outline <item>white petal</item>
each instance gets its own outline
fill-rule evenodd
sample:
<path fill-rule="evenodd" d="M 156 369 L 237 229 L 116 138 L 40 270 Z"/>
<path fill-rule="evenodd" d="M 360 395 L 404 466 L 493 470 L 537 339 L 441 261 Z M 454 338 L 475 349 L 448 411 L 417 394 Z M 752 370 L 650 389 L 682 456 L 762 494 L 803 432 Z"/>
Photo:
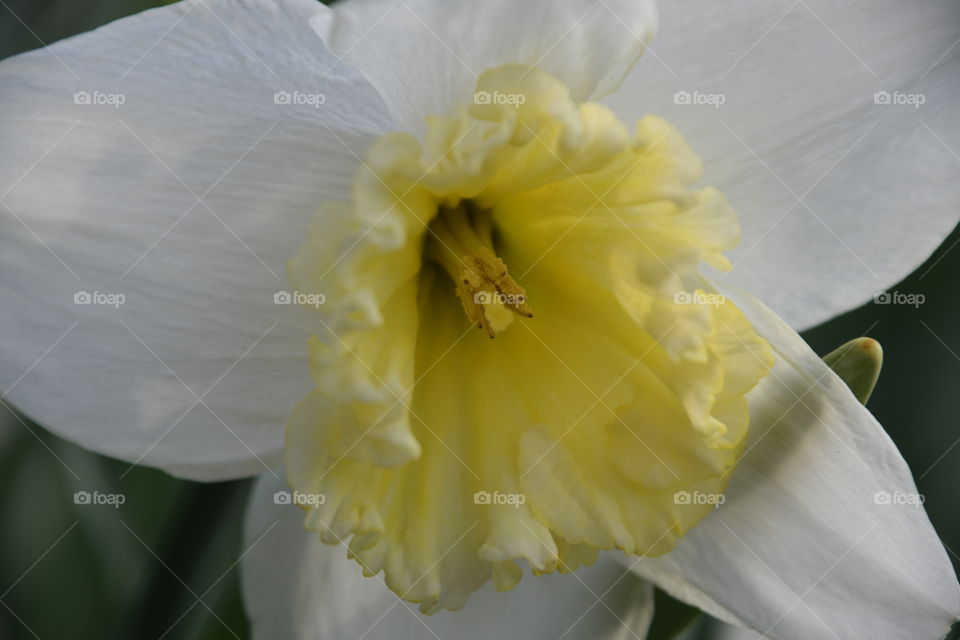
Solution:
<path fill-rule="evenodd" d="M 638 562 L 636 570 L 674 594 L 727 621 L 754 628 L 775 639 L 810 640 L 845 638 L 883 638 L 887 640 L 933 640 L 944 635 L 960 612 L 960 589 L 947 555 L 919 500 L 909 469 L 883 429 L 857 401 L 841 381 L 783 321 L 747 295 L 735 294 L 733 298 L 779 355 L 771 375 L 750 395 L 752 422 L 747 452 L 733 473 L 724 504 L 687 535 L 670 555 Z"/>
<path fill-rule="evenodd" d="M 602 2 L 584 2 L 580 0 L 483 0 L 352 0 L 334 4 L 334 11 L 315 20 L 315 25 L 338 54 L 364 72 L 378 88 L 404 131 L 421 131 L 425 115 L 446 113 L 472 101 L 477 76 L 486 69 L 508 63 L 524 63 L 537 65 L 567 83 L 576 99 L 584 100 L 595 94 L 604 95 L 615 89 L 656 31 L 656 6 L 652 0 L 606 0 Z"/>
<path fill-rule="evenodd" d="M 610 640 L 643 639 L 652 617 L 652 589 L 610 556 L 601 556 L 595 565 L 572 574 L 553 574 L 536 577 L 526 575 L 512 592 L 495 592 L 490 584 L 473 595 L 464 610 L 426 616 L 388 590 L 379 577 L 363 577 L 358 562 L 346 558 L 346 547 L 321 544 L 317 535 L 303 529 L 303 511 L 287 504 L 275 504 L 274 493 L 288 488 L 270 475 L 259 478 L 249 504 L 245 529 L 246 554 L 242 565 L 243 592 L 254 640 L 315 640 L 319 638 L 351 638 L 404 640 L 410 638 L 515 638 L 553 640 L 557 638 Z"/>
<path fill-rule="evenodd" d="M 833 2 L 826 0 L 760 3 L 746 8 L 734 0 L 706 3 L 684 0 L 662 4 L 660 35 L 611 103 L 628 122 L 646 113 L 658 113 L 676 124 L 704 160 L 704 181 L 722 189 L 740 214 L 744 230 L 741 246 L 732 256 L 736 268 L 726 279 L 755 293 L 799 331 L 863 303 L 905 277 L 925 260 L 960 220 L 960 183 L 955 178 L 960 166 L 960 76 L 955 71 L 960 45 L 960 25 L 953 0 L 906 4 L 897 0 Z M 896 101 L 925 100 L 921 106 L 874 104 L 875 92 L 900 92 Z"/>
<path fill-rule="evenodd" d="M 309 17 L 327 9 L 310 0 L 177 3 L 0 63 L 0 298 L 0 393 L 49 429 L 96 451 L 196 478 L 218 478 L 261 473 L 278 459 L 286 415 L 311 386 L 306 365 L 308 327 L 298 309 L 274 304 L 273 293 L 287 289 L 284 265 L 302 241 L 312 215 L 323 200 L 345 198 L 357 157 L 375 134 L 391 126 L 374 89 L 356 72 L 334 59 L 309 25 Z M 123 306 L 74 305 L 75 292 L 123 293 Z M 310 102 L 304 95 L 324 94 L 324 104 L 275 104 L 275 92 L 289 92 L 292 102 Z"/>
<path fill-rule="evenodd" d="M 712 627 L 715 640 L 764 640 L 761 634 L 753 630 L 736 626 L 725 624 L 721 622 L 715 622 Z"/>

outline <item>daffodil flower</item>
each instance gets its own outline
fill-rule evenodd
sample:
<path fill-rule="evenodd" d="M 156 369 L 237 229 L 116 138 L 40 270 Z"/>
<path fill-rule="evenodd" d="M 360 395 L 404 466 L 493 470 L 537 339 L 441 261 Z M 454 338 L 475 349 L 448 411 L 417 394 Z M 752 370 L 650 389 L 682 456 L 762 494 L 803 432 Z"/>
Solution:
<path fill-rule="evenodd" d="M 329 8 L 308 0 L 197 0 L 150 11 L 0 64 L 3 210 L 0 219 L 0 382 L 9 401 L 50 429 L 93 450 L 199 481 L 261 475 L 249 506 L 244 594 L 256 638 L 455 637 L 644 637 L 651 616 L 651 583 L 728 621 L 784 639 L 941 637 L 960 613 L 957 579 L 921 505 L 909 469 L 879 424 L 795 332 L 868 300 L 917 267 L 957 223 L 955 167 L 942 138 L 956 121 L 956 82 L 936 60 L 957 37 L 948 7 L 794 4 L 788 10 L 677 2 L 665 7 L 662 40 L 634 70 L 658 23 L 648 1 L 350 0 Z M 875 93 L 906 89 L 920 100 L 875 100 Z"/>

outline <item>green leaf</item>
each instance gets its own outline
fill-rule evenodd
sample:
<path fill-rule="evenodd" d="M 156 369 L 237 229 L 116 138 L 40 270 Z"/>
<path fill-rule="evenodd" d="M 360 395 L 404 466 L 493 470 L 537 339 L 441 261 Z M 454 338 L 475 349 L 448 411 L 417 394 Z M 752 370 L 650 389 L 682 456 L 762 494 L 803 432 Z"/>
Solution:
<path fill-rule="evenodd" d="M 960 622 L 956 622 L 952 627 L 945 640 L 955 640 L 960 639 Z"/>
<path fill-rule="evenodd" d="M 823 360 L 847 385 L 861 403 L 866 404 L 874 388 L 879 376 L 883 359 L 883 352 L 881 346 L 876 340 L 866 337 L 861 337 L 850 341 L 825 356 Z"/>
<path fill-rule="evenodd" d="M 696 620 L 702 612 L 697 608 L 679 601 L 657 587 L 654 596 L 654 616 L 647 635 L 647 640 L 669 640 L 674 638 Z"/>

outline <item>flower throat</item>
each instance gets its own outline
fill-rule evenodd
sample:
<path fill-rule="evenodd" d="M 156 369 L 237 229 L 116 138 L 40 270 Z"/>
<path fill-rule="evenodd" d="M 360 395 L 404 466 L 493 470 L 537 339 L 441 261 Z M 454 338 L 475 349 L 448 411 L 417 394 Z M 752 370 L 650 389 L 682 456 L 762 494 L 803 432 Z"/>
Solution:
<path fill-rule="evenodd" d="M 425 255 L 443 267 L 456 285 L 456 293 L 469 320 L 479 328 L 484 329 L 491 339 L 511 325 L 516 314 L 529 318 L 533 316 L 533 310 L 527 303 L 526 290 L 509 275 L 506 264 L 496 255 L 493 239 L 493 221 L 489 211 L 477 209 L 466 200 L 454 207 L 441 207 L 429 227 L 429 234 L 425 246 Z"/>

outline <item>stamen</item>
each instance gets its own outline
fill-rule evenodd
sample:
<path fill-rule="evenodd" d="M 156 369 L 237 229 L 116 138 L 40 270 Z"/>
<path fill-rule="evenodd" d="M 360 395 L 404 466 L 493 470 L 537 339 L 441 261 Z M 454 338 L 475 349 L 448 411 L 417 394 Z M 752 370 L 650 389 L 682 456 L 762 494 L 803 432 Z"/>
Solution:
<path fill-rule="evenodd" d="M 430 236 L 427 240 L 425 254 L 443 267 L 456 284 L 456 293 L 469 320 L 479 328 L 485 329 L 491 339 L 513 322 L 513 313 L 533 318 L 533 310 L 526 302 L 526 291 L 509 274 L 506 265 L 494 252 L 491 215 L 487 212 L 468 210 L 468 205 L 463 204 L 455 208 L 442 208 L 430 227 Z"/>

